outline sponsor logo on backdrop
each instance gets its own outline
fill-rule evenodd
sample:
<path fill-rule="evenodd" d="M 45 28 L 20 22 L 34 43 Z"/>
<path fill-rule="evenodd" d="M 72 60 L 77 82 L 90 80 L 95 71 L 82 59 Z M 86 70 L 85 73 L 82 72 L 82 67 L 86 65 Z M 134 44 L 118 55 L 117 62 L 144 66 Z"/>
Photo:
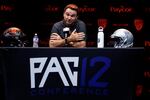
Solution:
<path fill-rule="evenodd" d="M 98 19 L 98 26 L 101 26 L 105 29 L 108 23 L 108 20 L 104 18 L 100 18 L 102 19 Z"/>
<path fill-rule="evenodd" d="M 134 25 L 137 31 L 141 31 L 141 30 L 143 27 L 144 23 L 143 19 L 134 19 Z"/>
<path fill-rule="evenodd" d="M 87 45 L 88 47 L 96 45 L 96 42 L 91 41 L 87 41 Z"/>
<path fill-rule="evenodd" d="M 150 47 L 150 41 L 146 41 L 145 39 L 145 44 L 144 42 L 145 47 Z"/>
<path fill-rule="evenodd" d="M 86 57 L 82 58 L 78 57 L 48 57 L 34 58 L 30 58 L 30 77 L 31 81 L 30 86 L 31 92 L 30 90 L 31 96 L 32 96 L 43 95 L 41 96 L 55 95 L 59 95 L 57 94 L 64 95 L 97 95 L 106 96 L 110 94 L 109 85 L 109 80 L 105 76 L 111 66 L 111 62 L 110 58 L 101 56 L 98 56 L 94 57 Z M 97 69 L 94 71 L 95 67 Z M 97 63 L 101 63 L 102 64 L 97 64 Z"/>
<path fill-rule="evenodd" d="M 8 21 L 4 22 L 4 25 L 7 26 L 14 25 L 14 23 L 13 22 L 9 22 Z"/>
<path fill-rule="evenodd" d="M 121 5 L 118 7 L 110 6 L 110 12 L 115 13 L 131 13 L 135 10 L 131 7 L 126 7 L 122 5 Z"/>
<path fill-rule="evenodd" d="M 150 7 L 145 7 L 145 11 L 146 13 L 150 13 Z"/>
<path fill-rule="evenodd" d="M 48 5 L 43 9 L 47 12 L 59 12 L 60 8 L 57 6 L 52 5 Z"/>
<path fill-rule="evenodd" d="M 0 11 L 13 11 L 14 9 L 14 7 L 9 5 L 0 5 Z"/>
<path fill-rule="evenodd" d="M 136 96 L 141 96 L 143 91 L 143 85 L 138 84 L 136 87 Z"/>
<path fill-rule="evenodd" d="M 96 8 L 92 7 L 82 7 L 84 8 L 79 8 L 79 12 L 83 13 L 88 12 L 96 12 Z"/>
<path fill-rule="evenodd" d="M 114 26 L 120 26 L 125 27 L 123 26 L 128 26 L 128 23 L 118 23 L 120 24 L 116 23 L 111 24 Z"/>
<path fill-rule="evenodd" d="M 144 71 L 144 77 L 146 78 L 150 78 L 150 71 Z M 149 57 L 149 59 L 150 59 L 150 58 Z"/>

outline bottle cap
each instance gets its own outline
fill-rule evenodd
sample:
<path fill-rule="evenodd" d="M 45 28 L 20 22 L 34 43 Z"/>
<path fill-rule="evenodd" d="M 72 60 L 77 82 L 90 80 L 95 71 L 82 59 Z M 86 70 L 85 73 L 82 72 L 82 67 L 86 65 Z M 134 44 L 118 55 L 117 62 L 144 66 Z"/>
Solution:
<path fill-rule="evenodd" d="M 98 31 L 103 31 L 103 27 L 101 25 L 98 29 Z"/>

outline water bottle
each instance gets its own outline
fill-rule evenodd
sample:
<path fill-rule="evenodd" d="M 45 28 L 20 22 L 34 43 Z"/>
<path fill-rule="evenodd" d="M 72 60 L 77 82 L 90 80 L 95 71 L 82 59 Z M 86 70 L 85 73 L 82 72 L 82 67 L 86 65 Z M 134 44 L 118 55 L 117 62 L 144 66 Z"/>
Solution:
<path fill-rule="evenodd" d="M 37 33 L 35 33 L 33 37 L 33 47 L 40 47 L 38 46 L 39 40 Z"/>
<path fill-rule="evenodd" d="M 101 25 L 98 29 L 97 40 L 97 48 L 104 48 L 104 36 L 103 27 Z"/>

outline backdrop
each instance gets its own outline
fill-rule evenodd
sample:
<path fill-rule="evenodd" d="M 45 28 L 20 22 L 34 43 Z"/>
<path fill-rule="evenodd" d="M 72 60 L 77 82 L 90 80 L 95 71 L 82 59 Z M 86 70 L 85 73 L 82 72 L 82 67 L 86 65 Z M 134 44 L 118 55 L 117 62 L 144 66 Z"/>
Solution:
<path fill-rule="evenodd" d="M 145 0 L 91 0 L 39 0 L 41 1 L 33 0 L 28 1 L 26 0 L 0 0 L 0 31 L 1 35 L 4 31 L 4 30 L 12 26 L 15 26 L 21 28 L 25 34 L 27 34 L 30 40 L 31 47 L 32 45 L 32 38 L 34 33 L 36 32 L 39 34 L 40 42 L 40 46 L 43 47 L 47 47 L 50 33 L 53 24 L 58 21 L 62 20 L 63 16 L 63 10 L 66 5 L 70 3 L 74 3 L 78 5 L 79 7 L 79 19 L 83 20 L 86 24 L 87 28 L 87 46 L 90 47 L 94 47 L 96 46 L 97 36 L 98 27 L 101 26 L 105 27 L 104 28 L 105 38 L 105 45 L 106 47 L 110 36 L 116 29 L 121 28 L 125 28 L 132 32 L 134 36 L 135 40 L 134 41 L 134 46 L 144 46 L 144 34 L 145 36 L 145 40 L 148 40 L 149 35 L 148 34 L 148 26 L 150 14 L 150 7 L 149 3 Z"/>
<path fill-rule="evenodd" d="M 150 36 L 149 25 L 150 19 L 149 21 L 150 15 L 150 5 L 149 0 L 38 0 L 40 1 L 34 0 L 0 0 L 0 35 L 8 28 L 13 26 L 18 27 L 23 30 L 24 33 L 27 34 L 29 42 L 29 46 L 32 46 L 32 38 L 35 32 L 37 32 L 39 36 L 40 40 L 40 47 L 48 47 L 48 42 L 51 29 L 53 24 L 58 21 L 62 19 L 63 9 L 66 5 L 70 3 L 74 3 L 78 5 L 79 7 L 79 19 L 83 20 L 86 23 L 87 27 L 87 47 L 96 47 L 97 35 L 98 27 L 103 25 L 104 29 L 105 39 L 105 45 L 107 48 L 107 42 L 109 41 L 109 37 L 116 29 L 121 28 L 125 28 L 129 30 L 133 33 L 135 39 L 134 40 L 134 47 L 145 46 L 145 58 L 144 56 L 145 65 L 139 68 L 137 76 L 137 83 L 135 84 L 136 88 L 135 90 L 137 94 L 136 94 L 138 98 L 141 98 L 150 94 L 149 79 L 150 81 L 150 70 L 149 66 L 150 58 L 150 48 L 149 50 L 150 42 Z M 2 44 L 3 43 L 0 38 L 0 44 Z"/>

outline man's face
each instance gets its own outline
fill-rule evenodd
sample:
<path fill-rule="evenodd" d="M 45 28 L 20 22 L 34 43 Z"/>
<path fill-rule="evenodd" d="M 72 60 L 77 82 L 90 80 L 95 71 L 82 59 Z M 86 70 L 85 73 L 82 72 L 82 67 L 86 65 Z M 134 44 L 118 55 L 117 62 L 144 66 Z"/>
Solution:
<path fill-rule="evenodd" d="M 76 11 L 69 8 L 68 7 L 65 11 L 63 17 L 64 15 L 64 20 L 67 25 L 71 25 L 76 21 L 77 17 L 77 12 Z"/>

